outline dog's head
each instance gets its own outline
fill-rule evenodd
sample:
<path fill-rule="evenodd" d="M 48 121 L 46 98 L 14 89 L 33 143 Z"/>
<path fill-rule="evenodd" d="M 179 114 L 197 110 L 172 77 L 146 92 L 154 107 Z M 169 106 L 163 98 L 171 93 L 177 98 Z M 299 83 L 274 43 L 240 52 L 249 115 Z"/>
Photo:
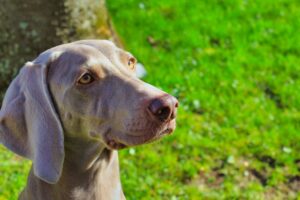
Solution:
<path fill-rule="evenodd" d="M 11 150 L 33 160 L 35 175 L 47 182 L 54 183 L 59 179 L 64 159 L 64 136 L 79 138 L 86 141 L 97 141 L 110 149 L 117 149 L 142 144 L 156 140 L 166 134 L 170 134 L 175 128 L 175 120 L 178 103 L 176 99 L 168 94 L 138 79 L 135 74 L 136 59 L 129 53 L 117 48 L 112 42 L 99 40 L 86 40 L 58 46 L 44 52 L 33 61 L 26 64 L 11 84 L 5 96 L 0 115 L 0 141 Z"/>

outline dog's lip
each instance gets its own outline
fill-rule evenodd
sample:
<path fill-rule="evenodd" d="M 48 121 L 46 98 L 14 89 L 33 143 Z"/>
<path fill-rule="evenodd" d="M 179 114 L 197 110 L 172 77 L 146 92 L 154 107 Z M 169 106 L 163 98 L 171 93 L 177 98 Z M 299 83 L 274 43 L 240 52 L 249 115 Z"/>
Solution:
<path fill-rule="evenodd" d="M 159 128 L 155 131 L 152 134 L 151 132 L 146 134 L 138 135 L 132 135 L 128 133 L 124 133 L 117 131 L 120 133 L 118 134 L 113 134 L 113 130 L 111 129 L 107 130 L 105 134 L 105 138 L 106 144 L 110 149 L 116 150 L 123 149 L 130 146 L 136 146 L 138 145 L 150 143 L 159 139 L 166 135 L 170 135 L 175 129 L 176 125 L 175 124 L 170 122 Z M 121 139 L 123 138 L 118 136 L 119 134 L 125 136 L 123 137 L 127 137 L 127 139 Z"/>
<path fill-rule="evenodd" d="M 158 135 L 160 135 L 171 134 L 174 130 L 174 128 L 168 127 L 163 131 Z"/>
<path fill-rule="evenodd" d="M 167 124 L 163 130 L 162 128 L 162 131 L 157 135 L 167 135 L 165 134 L 169 135 L 173 133 L 176 127 L 176 122 L 175 120 L 177 119 L 174 119 L 172 120 L 168 123 Z"/>
<path fill-rule="evenodd" d="M 126 145 L 125 144 L 120 142 L 112 136 L 111 131 L 112 133 L 112 128 L 108 128 L 104 135 L 105 141 L 106 144 L 109 149 L 116 150 L 122 149 L 126 147 L 128 146 Z"/>
<path fill-rule="evenodd" d="M 126 145 L 120 142 L 115 141 L 117 140 L 112 139 L 108 141 L 107 142 L 108 147 L 110 147 L 112 149 L 117 150 L 122 149 L 128 147 Z"/>

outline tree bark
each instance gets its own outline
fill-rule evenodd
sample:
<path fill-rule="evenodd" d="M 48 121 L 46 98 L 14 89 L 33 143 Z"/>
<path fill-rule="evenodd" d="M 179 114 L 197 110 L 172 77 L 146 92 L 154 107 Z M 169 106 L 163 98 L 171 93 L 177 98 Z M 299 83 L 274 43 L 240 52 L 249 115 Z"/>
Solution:
<path fill-rule="evenodd" d="M 120 41 L 114 30 L 105 5 L 105 0 L 22 0 L 0 0 L 0 99 L 1 101 L 5 90 L 14 76 L 26 61 L 32 60 L 41 52 L 55 45 L 80 39 L 89 39 L 93 38 L 104 39 L 109 39 L 116 43 L 118 46 L 122 46 Z"/>

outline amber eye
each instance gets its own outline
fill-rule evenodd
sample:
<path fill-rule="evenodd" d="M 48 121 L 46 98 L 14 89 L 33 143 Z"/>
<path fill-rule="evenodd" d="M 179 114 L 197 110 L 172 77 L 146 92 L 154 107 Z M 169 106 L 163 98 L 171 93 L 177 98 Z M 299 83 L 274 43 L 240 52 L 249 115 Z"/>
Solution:
<path fill-rule="evenodd" d="M 131 57 L 128 61 L 128 65 L 130 69 L 134 69 L 135 68 L 135 64 L 136 62 L 135 58 Z"/>
<path fill-rule="evenodd" d="M 86 74 L 82 75 L 78 82 L 81 84 L 88 84 L 94 81 L 94 79 L 92 75 L 88 73 L 84 73 Z"/>

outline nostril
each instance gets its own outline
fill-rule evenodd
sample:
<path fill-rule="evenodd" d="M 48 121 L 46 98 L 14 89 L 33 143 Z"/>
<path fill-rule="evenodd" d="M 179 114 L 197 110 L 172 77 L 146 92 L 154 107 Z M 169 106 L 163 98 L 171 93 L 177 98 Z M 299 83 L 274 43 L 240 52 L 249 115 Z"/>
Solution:
<path fill-rule="evenodd" d="M 158 119 L 161 121 L 165 121 L 165 120 L 169 119 L 171 113 L 171 109 L 169 105 L 164 101 L 161 99 L 154 99 L 150 104 L 148 108 L 152 115 L 153 115 Z"/>
<path fill-rule="evenodd" d="M 164 107 L 159 110 L 158 111 L 156 115 L 159 119 L 163 121 L 164 120 L 168 118 L 170 114 L 170 108 L 168 107 Z"/>
<path fill-rule="evenodd" d="M 178 108 L 179 105 L 178 100 L 175 104 L 175 108 Z"/>

